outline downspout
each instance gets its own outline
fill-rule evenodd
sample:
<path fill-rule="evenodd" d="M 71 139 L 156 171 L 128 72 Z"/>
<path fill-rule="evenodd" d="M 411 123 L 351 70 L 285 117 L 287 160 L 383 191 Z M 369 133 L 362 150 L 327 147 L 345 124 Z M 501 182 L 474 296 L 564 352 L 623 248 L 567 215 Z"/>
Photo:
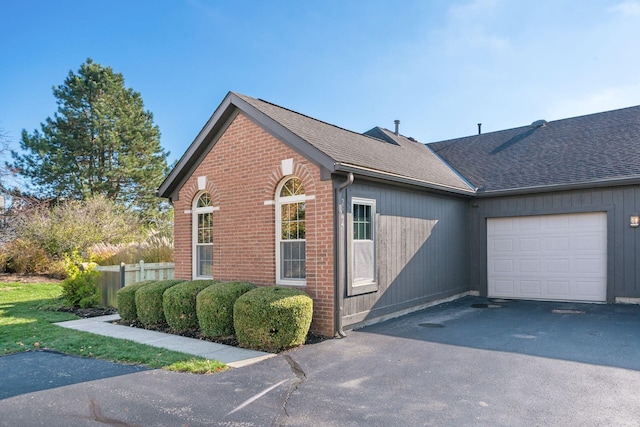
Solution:
<path fill-rule="evenodd" d="M 346 181 L 339 186 L 336 191 L 336 200 L 340 201 L 338 205 L 337 244 L 337 287 L 336 304 L 338 308 L 336 318 L 337 333 L 342 338 L 346 337 L 346 333 L 343 331 L 342 324 L 346 274 L 345 255 L 346 243 L 345 232 L 346 193 L 345 189 L 354 183 L 354 175 L 350 172 Z"/>

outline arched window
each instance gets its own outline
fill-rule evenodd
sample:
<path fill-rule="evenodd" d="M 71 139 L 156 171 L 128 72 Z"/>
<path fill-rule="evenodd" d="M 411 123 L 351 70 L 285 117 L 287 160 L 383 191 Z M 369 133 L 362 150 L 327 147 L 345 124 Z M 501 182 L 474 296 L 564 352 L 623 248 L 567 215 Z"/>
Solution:
<path fill-rule="evenodd" d="M 193 212 L 193 275 L 194 279 L 201 278 L 213 278 L 213 207 L 211 198 L 209 193 L 204 192 L 198 194 L 194 200 L 192 212 Z"/>
<path fill-rule="evenodd" d="M 276 264 L 277 284 L 294 284 L 301 285 L 305 284 L 306 272 L 306 224 L 305 220 L 306 202 L 305 189 L 300 179 L 296 177 L 289 177 L 283 181 L 279 187 L 276 196 Z"/>

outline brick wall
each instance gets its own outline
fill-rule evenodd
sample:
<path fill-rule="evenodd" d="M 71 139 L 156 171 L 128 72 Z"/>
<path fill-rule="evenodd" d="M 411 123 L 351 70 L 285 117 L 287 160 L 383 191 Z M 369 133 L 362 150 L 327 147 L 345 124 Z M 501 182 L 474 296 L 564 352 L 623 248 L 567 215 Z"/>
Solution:
<path fill-rule="evenodd" d="M 220 207 L 213 213 L 214 253 L 214 278 L 218 280 L 237 280 L 248 281 L 257 285 L 274 285 L 276 280 L 275 255 L 275 193 L 278 185 L 284 178 L 281 168 L 281 160 L 293 158 L 293 174 L 302 180 L 306 195 L 316 197 L 306 202 L 306 287 L 302 288 L 314 299 L 313 331 L 330 337 L 334 331 L 334 311 L 333 196 L 331 180 L 321 181 L 319 168 L 275 138 L 240 113 L 233 121 L 204 160 L 180 190 L 178 200 L 174 201 L 175 215 L 175 274 L 177 278 L 192 279 L 192 211 L 193 198 L 199 193 L 197 177 L 207 176 L 206 189 L 211 195 L 214 207 Z"/>

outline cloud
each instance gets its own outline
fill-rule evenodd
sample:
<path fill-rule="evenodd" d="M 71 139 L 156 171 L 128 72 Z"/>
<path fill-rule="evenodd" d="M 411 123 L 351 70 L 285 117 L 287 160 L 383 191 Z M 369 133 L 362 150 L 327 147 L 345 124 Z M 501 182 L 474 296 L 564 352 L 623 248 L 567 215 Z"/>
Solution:
<path fill-rule="evenodd" d="M 450 41 L 448 48 L 457 48 L 461 49 L 476 48 L 483 48 L 493 51 L 502 51 L 510 46 L 510 42 L 508 37 L 501 36 L 491 30 L 493 22 L 499 18 L 500 3 L 495 0 L 476 0 L 471 2 L 459 5 L 452 6 L 449 10 L 450 21 L 443 30 L 441 34 L 445 36 L 445 42 Z"/>
<path fill-rule="evenodd" d="M 627 16 L 640 16 L 640 1 L 629 0 L 618 4 L 610 9 L 615 12 L 620 13 Z"/>
<path fill-rule="evenodd" d="M 560 119 L 623 108 L 637 105 L 640 95 L 640 84 L 604 88 L 578 97 L 560 100 L 554 103 L 548 110 L 550 120 Z"/>

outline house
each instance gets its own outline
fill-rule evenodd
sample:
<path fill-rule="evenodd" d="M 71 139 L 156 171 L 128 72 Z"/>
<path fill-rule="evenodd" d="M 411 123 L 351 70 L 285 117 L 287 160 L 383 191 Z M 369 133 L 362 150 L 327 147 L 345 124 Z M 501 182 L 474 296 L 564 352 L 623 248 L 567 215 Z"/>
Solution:
<path fill-rule="evenodd" d="M 159 188 L 158 194 L 171 200 L 175 209 L 175 276 L 192 279 L 246 280 L 259 285 L 295 286 L 307 292 L 314 300 L 313 330 L 329 337 L 346 329 L 406 313 L 437 302 L 470 294 L 494 297 L 569 301 L 640 302 L 638 215 L 640 208 L 640 106 L 552 122 L 538 121 L 529 126 L 424 145 L 400 134 L 397 123 L 394 131 L 376 127 L 361 135 L 258 99 L 230 92 Z"/>

